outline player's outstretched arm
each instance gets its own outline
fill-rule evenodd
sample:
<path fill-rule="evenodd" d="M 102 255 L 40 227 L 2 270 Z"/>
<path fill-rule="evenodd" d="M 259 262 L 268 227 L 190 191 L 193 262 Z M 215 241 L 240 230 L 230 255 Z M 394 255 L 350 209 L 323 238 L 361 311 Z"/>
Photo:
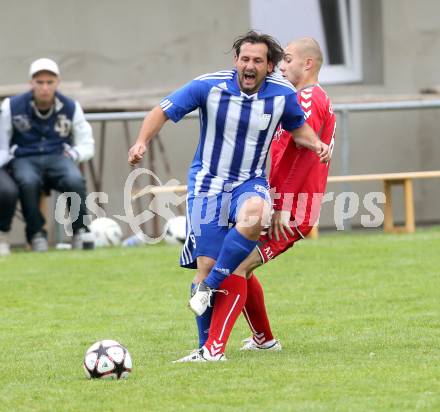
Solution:
<path fill-rule="evenodd" d="M 321 141 L 312 128 L 305 122 L 301 127 L 296 129 L 292 132 L 295 143 L 308 149 L 318 154 L 322 163 L 327 163 L 331 157 L 328 145 Z"/>
<path fill-rule="evenodd" d="M 134 165 L 138 163 L 142 158 L 146 150 L 148 144 L 153 137 L 157 135 L 162 128 L 164 124 L 168 119 L 168 118 L 160 106 L 156 106 L 151 110 L 145 118 L 142 125 L 140 130 L 135 144 L 129 149 L 128 156 L 128 162 L 130 165 Z"/>

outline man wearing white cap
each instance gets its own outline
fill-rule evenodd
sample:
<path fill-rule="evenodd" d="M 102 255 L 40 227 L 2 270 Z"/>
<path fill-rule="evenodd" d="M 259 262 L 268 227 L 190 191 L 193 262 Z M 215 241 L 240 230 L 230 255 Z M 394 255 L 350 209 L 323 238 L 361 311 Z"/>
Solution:
<path fill-rule="evenodd" d="M 82 219 L 86 213 L 85 202 L 86 190 L 85 181 L 80 172 L 77 163 L 89 160 L 94 154 L 94 141 L 91 127 L 85 118 L 79 103 L 56 91 L 60 83 L 58 66 L 52 59 L 42 58 L 31 63 L 29 74 L 31 91 L 4 100 L 1 107 L 0 127 L 0 168 L 7 164 L 19 189 L 19 196 L 26 225 L 26 238 L 34 251 L 46 251 L 48 247 L 47 236 L 44 230 L 44 218 L 39 209 L 39 200 L 43 189 L 48 188 L 63 192 L 76 192 L 81 199 L 78 218 L 72 223 L 73 237 L 72 247 L 77 248 L 82 246 L 81 241 L 82 233 L 88 231 Z M 8 153 L 1 152 L 6 145 Z"/>

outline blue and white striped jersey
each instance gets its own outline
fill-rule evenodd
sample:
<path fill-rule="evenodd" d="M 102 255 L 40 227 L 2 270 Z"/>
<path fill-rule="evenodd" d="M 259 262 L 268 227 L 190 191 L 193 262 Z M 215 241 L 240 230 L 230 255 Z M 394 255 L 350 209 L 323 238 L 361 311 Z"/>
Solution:
<path fill-rule="evenodd" d="M 304 124 L 304 114 L 297 102 L 296 91 L 294 87 L 281 77 L 275 74 L 268 75 L 257 94 L 247 95 L 239 90 L 236 70 L 225 70 L 198 77 L 162 100 L 160 106 L 169 118 L 176 122 L 198 107 L 200 118 L 200 140 L 189 173 L 189 189 L 193 190 L 195 195 L 202 193 L 215 194 L 223 191 L 225 184 L 237 185 L 251 178 L 265 176 L 265 163 L 272 138 L 277 127 L 281 122 L 285 130 L 293 130 Z"/>

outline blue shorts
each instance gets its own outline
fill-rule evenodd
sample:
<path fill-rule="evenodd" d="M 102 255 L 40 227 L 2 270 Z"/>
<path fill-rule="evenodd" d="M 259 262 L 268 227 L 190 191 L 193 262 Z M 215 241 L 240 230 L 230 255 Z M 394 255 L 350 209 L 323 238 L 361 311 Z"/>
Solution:
<path fill-rule="evenodd" d="M 218 194 L 207 195 L 202 193 L 196 196 L 189 186 L 187 201 L 187 235 L 185 243 L 183 247 L 180 259 L 180 266 L 187 268 L 197 268 L 197 256 L 204 256 L 210 257 L 216 260 L 222 247 L 224 239 L 230 227 L 234 225 L 239 211 L 243 203 L 248 199 L 252 197 L 258 196 L 264 199 L 270 204 L 269 184 L 265 178 L 260 177 L 249 179 L 238 186 L 229 190 L 225 184 L 225 191 Z"/>

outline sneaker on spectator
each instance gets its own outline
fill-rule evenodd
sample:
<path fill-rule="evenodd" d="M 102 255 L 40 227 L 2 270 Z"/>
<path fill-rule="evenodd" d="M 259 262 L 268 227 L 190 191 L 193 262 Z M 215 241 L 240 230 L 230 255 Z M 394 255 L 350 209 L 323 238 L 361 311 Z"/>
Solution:
<path fill-rule="evenodd" d="M 86 229 L 84 228 L 83 228 L 73 235 L 72 240 L 72 249 L 94 249 L 94 237 L 92 233 Z"/>
<path fill-rule="evenodd" d="M 82 249 L 83 242 L 82 237 L 82 232 L 83 234 L 82 228 L 81 230 L 74 234 L 73 234 L 71 242 L 72 248 L 73 249 Z"/>
<path fill-rule="evenodd" d="M 46 236 L 43 232 L 36 232 L 31 239 L 31 245 L 32 251 L 37 252 L 46 252 L 48 249 L 48 242 Z"/>
<path fill-rule="evenodd" d="M 9 245 L 7 233 L 5 232 L 0 231 L 0 257 L 4 256 L 8 256 L 11 252 L 10 251 L 10 245 Z"/>

